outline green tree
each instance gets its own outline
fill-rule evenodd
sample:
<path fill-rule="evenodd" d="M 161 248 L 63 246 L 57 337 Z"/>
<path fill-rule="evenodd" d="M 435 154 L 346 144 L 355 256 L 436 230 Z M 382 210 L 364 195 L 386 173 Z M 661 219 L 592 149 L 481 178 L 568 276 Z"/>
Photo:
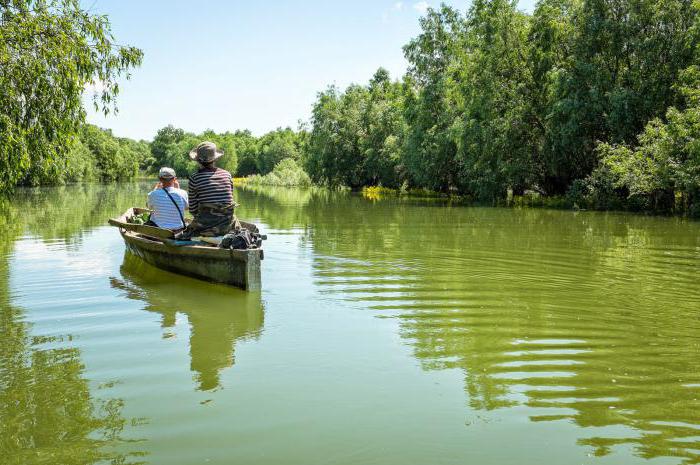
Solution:
<path fill-rule="evenodd" d="M 259 173 L 258 162 L 257 162 L 259 153 L 258 146 L 258 141 L 248 129 L 244 131 L 238 131 L 234 132 L 234 143 L 238 157 L 238 167 L 236 173 L 237 176 L 247 176 L 253 174 Z"/>
<path fill-rule="evenodd" d="M 381 184 L 387 186 L 397 187 L 403 177 L 401 162 L 401 149 L 405 128 L 403 117 L 403 86 L 397 82 L 392 82 L 387 71 L 381 67 L 371 80 L 368 86 L 352 85 L 341 94 L 333 87 L 320 94 L 313 110 L 312 129 L 308 136 L 308 148 L 306 141 L 297 142 L 298 150 L 307 154 L 306 169 L 315 181 L 330 185 L 344 185 L 352 187 Z M 306 132 L 300 131 L 295 138 L 306 138 Z"/>
<path fill-rule="evenodd" d="M 696 215 L 700 213 L 700 69 L 694 65 L 681 74 L 679 90 L 684 99 L 684 109 L 670 108 L 666 115 L 666 123 L 658 118 L 650 121 L 638 138 L 636 146 L 603 143 L 598 146 L 601 163 L 588 180 L 588 202 L 595 207 L 606 207 L 616 200 L 631 208 L 648 210 L 669 211 L 676 207 L 676 192 L 680 195 L 683 202 L 682 208 Z M 607 191 L 601 192 L 601 187 L 610 186 Z"/>
<path fill-rule="evenodd" d="M 158 130 L 158 131 L 150 146 L 151 155 L 153 159 L 151 172 L 156 173 L 159 168 L 165 166 L 173 168 L 180 177 L 185 177 L 197 170 L 198 164 L 189 158 L 189 152 L 201 142 L 206 140 L 214 142 L 225 154 L 216 165 L 235 174 L 238 168 L 237 151 L 238 138 L 244 137 L 241 132 L 234 133 L 228 132 L 219 134 L 211 130 L 207 130 L 200 134 L 196 135 L 170 125 Z"/>
<path fill-rule="evenodd" d="M 151 170 L 155 175 L 161 167 L 167 166 L 173 168 L 179 176 L 184 177 L 196 168 L 196 164 L 189 159 L 188 152 L 200 142 L 195 136 L 171 125 L 169 125 L 157 131 L 156 135 L 150 145 L 151 155 L 154 161 Z"/>
<path fill-rule="evenodd" d="M 154 160 L 154 167 L 156 171 L 161 166 L 168 165 L 172 160 L 173 155 L 172 152 L 175 145 L 182 141 L 185 137 L 185 133 L 183 129 L 175 128 L 172 124 L 165 127 L 160 129 L 159 129 L 150 145 L 151 154 Z"/>
<path fill-rule="evenodd" d="M 421 33 L 404 47 L 404 54 L 410 65 L 406 81 L 407 92 L 405 110 L 405 116 L 408 127 L 403 155 L 403 162 L 414 184 L 423 187 L 445 191 L 457 186 L 460 165 L 456 157 L 457 147 L 454 124 L 458 117 L 454 91 L 455 50 L 458 45 L 465 26 L 463 17 L 455 10 L 442 4 L 439 10 L 429 9 L 425 17 L 420 18 Z"/>
<path fill-rule="evenodd" d="M 697 32 L 693 26 L 697 18 L 698 8 L 691 0 L 585 0 L 573 15 L 575 28 L 571 62 L 560 78 L 555 90 L 556 95 L 549 122 L 548 140 L 545 146 L 544 156 L 549 173 L 551 192 L 558 193 L 566 189 L 574 179 L 585 177 L 596 167 L 598 160 L 595 149 L 599 141 L 621 144 L 632 143 L 648 121 L 663 116 L 669 106 L 677 102 L 679 97 L 673 87 L 680 72 L 691 64 L 697 43 Z"/>
<path fill-rule="evenodd" d="M 94 157 L 88 146 L 81 141 L 80 138 L 76 137 L 73 144 L 68 152 L 66 156 L 66 169 L 64 172 L 66 182 L 95 181 L 98 175 Z"/>
<path fill-rule="evenodd" d="M 536 171 L 538 189 L 546 192 L 561 190 L 557 183 L 563 181 L 565 185 L 569 180 L 557 178 L 544 157 L 547 141 L 551 140 L 553 128 L 549 121 L 557 103 L 557 86 L 562 80 L 562 76 L 571 65 L 575 33 L 574 15 L 581 6 L 581 0 L 541 0 L 536 6 L 531 22 L 528 38 L 528 66 L 530 77 L 524 90 L 528 102 L 525 117 L 530 127 L 533 147 L 533 163 Z"/>
<path fill-rule="evenodd" d="M 154 161 L 150 151 L 150 144 L 146 141 L 142 140 L 138 141 L 127 138 L 119 138 L 119 144 L 127 150 L 132 158 L 138 163 L 138 169 L 141 171 L 146 171 L 151 168 Z"/>
<path fill-rule="evenodd" d="M 455 124 L 459 132 L 457 157 L 461 168 L 458 186 L 480 199 L 493 200 L 504 198 L 509 187 L 518 193 L 537 182 L 536 149 L 527 91 L 531 78 L 527 64 L 528 49 L 529 17 L 517 10 L 515 2 L 508 0 L 476 0 L 466 17 L 466 27 L 456 50 L 457 64 L 455 72 L 459 95 L 458 102 L 459 116 Z"/>
<path fill-rule="evenodd" d="M 140 157 L 143 153 L 136 152 L 132 146 L 124 140 L 117 139 L 112 134 L 110 130 L 104 130 L 92 125 L 84 125 L 81 130 L 80 136 L 81 140 L 88 148 L 93 155 L 98 176 L 101 180 L 108 181 L 127 179 L 134 177 L 138 172 Z"/>
<path fill-rule="evenodd" d="M 364 128 L 365 136 L 362 144 L 364 163 L 364 185 L 382 185 L 388 187 L 398 187 L 405 178 L 405 171 L 401 161 L 402 146 L 405 135 L 405 121 L 403 117 L 404 105 L 404 92 L 401 83 L 391 81 L 388 71 L 381 67 L 371 79 L 368 88 L 369 96 L 364 115 Z"/>
<path fill-rule="evenodd" d="M 362 119 L 368 98 L 368 90 L 358 85 L 352 85 L 341 95 L 335 87 L 330 87 L 324 92 L 320 93 L 312 111 L 312 129 L 309 139 L 309 156 L 306 161 L 306 169 L 314 181 L 332 186 L 346 185 L 352 187 L 363 186 L 363 154 L 361 144 L 363 123 Z"/>
<path fill-rule="evenodd" d="M 114 101 L 120 90 L 116 79 L 141 62 L 142 53 L 138 48 L 118 46 L 114 41 L 107 17 L 92 14 L 81 8 L 79 0 L 0 0 L 0 109 L 0 191 L 6 191 L 25 179 L 30 171 L 48 173 L 62 167 L 74 136 L 86 115 L 81 101 L 84 89 L 90 84 L 99 84 L 102 90 L 92 95 L 95 106 L 106 113 L 115 108 Z"/>
<path fill-rule="evenodd" d="M 299 161 L 301 157 L 301 147 L 296 133 L 290 128 L 279 128 L 274 131 L 269 132 L 260 138 L 258 144 L 257 168 L 259 173 L 264 174 L 271 172 L 276 165 L 281 161 L 287 158 Z"/>

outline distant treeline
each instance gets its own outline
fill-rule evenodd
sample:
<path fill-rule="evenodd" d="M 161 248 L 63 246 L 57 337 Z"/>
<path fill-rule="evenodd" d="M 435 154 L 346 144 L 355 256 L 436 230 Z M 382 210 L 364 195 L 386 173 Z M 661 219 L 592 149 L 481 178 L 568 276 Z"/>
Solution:
<path fill-rule="evenodd" d="M 590 208 L 685 212 L 700 216 L 700 3 L 693 0 L 539 0 L 532 15 L 518 10 L 516 0 L 475 0 L 465 14 L 443 4 L 420 19 L 421 33 L 403 48 L 409 67 L 407 73 L 396 81 L 381 67 L 366 85 L 352 85 L 343 91 L 332 86 L 318 94 L 307 128 L 279 129 L 257 138 L 248 131 L 194 134 L 169 126 L 159 130 L 151 144 L 119 138 L 87 124 L 74 136 L 84 115 L 79 100 L 82 87 L 93 80 L 100 66 L 111 65 L 108 84 L 100 97 L 106 112 L 119 90 L 113 78 L 141 62 L 139 49 L 105 49 L 104 56 L 96 57 L 79 47 L 89 67 L 75 71 L 69 54 L 62 58 L 68 78 L 60 92 L 49 85 L 31 87 L 32 79 L 50 79 L 60 46 L 30 32 L 33 25 L 53 25 L 58 11 L 39 7 L 29 14 L 20 7 L 0 5 L 6 21 L 0 35 L 0 57 L 0 88 L 15 89 L 0 95 L 0 192 L 18 184 L 56 183 L 96 179 L 110 180 L 131 178 L 140 170 L 153 174 L 162 165 L 172 166 L 183 177 L 197 168 L 186 155 L 200 140 L 214 140 L 227 154 L 218 164 L 239 176 L 259 175 L 257 182 L 309 183 L 301 166 L 314 183 L 328 186 L 418 188 L 463 195 L 480 201 L 499 202 L 513 194 L 566 197 L 568 205 Z M 52 4 L 67 4 L 61 20 L 74 22 L 71 34 L 103 37 L 108 31 L 108 21 L 80 11 L 75 0 L 52 0 Z M 22 74 L 21 69 L 37 70 L 32 76 Z M 70 104 L 72 113 L 59 111 Z"/>
<path fill-rule="evenodd" d="M 135 141 L 131 139 L 114 137 L 110 130 L 101 129 L 93 125 L 85 124 L 80 128 L 78 133 L 69 143 L 69 147 L 64 157 L 57 157 L 52 164 L 35 164 L 28 171 L 20 184 L 29 185 L 64 184 L 76 182 L 103 181 L 110 181 L 132 179 L 137 175 L 144 162 L 150 155 L 149 143 L 145 141 Z"/>
<path fill-rule="evenodd" d="M 297 162 L 301 161 L 305 152 L 307 133 L 303 130 L 296 132 L 289 128 L 274 130 L 260 137 L 253 136 L 249 130 L 219 133 L 208 130 L 199 134 L 193 134 L 172 126 L 168 126 L 159 130 L 151 143 L 151 155 L 144 165 L 146 171 L 154 173 L 162 166 L 174 167 L 179 176 L 184 177 L 197 169 L 196 163 L 191 161 L 187 153 L 203 140 L 213 141 L 226 155 L 221 158 L 217 165 L 239 176 L 258 174 L 264 175 L 270 173 L 280 161 L 290 158 Z"/>
<path fill-rule="evenodd" d="M 19 185 L 52 185 L 86 181 L 110 181 L 134 179 L 139 173 L 154 176 L 160 167 L 167 166 L 174 168 L 180 177 L 185 178 L 197 169 L 197 164 L 191 161 L 188 154 L 197 144 L 204 140 L 214 141 L 226 154 L 217 164 L 238 176 L 261 175 L 271 174 L 274 168 L 283 160 L 286 164 L 279 165 L 281 169 L 294 169 L 296 175 L 305 176 L 296 167 L 301 164 L 306 144 L 307 134 L 304 130 L 294 131 L 290 128 L 274 130 L 260 137 L 253 136 L 250 131 L 242 131 L 219 133 L 208 130 L 199 134 L 189 133 L 170 125 L 159 130 L 152 141 L 137 141 L 127 138 L 115 137 L 109 129 L 102 129 L 90 124 L 84 124 L 70 141 L 64 156 L 59 157 L 50 164 L 32 166 Z M 292 181 L 292 185 L 309 184 L 307 175 L 301 183 Z"/>
<path fill-rule="evenodd" d="M 700 74 L 698 66 L 698 3 L 690 0 L 540 0 L 532 15 L 519 11 L 514 0 L 475 0 L 466 15 L 444 5 L 420 19 L 422 33 L 403 48 L 410 68 L 399 82 L 391 81 L 386 70 L 380 69 L 366 86 L 353 85 L 341 92 L 333 86 L 320 94 L 313 111 L 305 168 L 315 182 L 356 187 L 379 184 L 390 187 L 409 186 L 468 195 L 478 200 L 499 201 L 509 195 L 532 191 L 547 195 L 567 195 L 571 203 L 581 207 L 700 212 Z"/>

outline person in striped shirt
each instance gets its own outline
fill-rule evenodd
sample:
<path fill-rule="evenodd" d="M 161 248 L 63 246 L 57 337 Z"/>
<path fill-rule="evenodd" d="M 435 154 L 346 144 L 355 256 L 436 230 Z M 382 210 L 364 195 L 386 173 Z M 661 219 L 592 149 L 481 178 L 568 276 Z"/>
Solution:
<path fill-rule="evenodd" d="M 199 170 L 189 177 L 188 193 L 189 197 L 189 210 L 193 216 L 193 220 L 186 229 L 177 238 L 188 239 L 194 236 L 222 236 L 241 227 L 234 214 L 235 203 L 233 197 L 233 183 L 231 173 L 215 166 L 216 160 L 223 156 L 223 152 L 212 142 L 202 142 L 189 153 L 190 158 L 199 164 Z"/>

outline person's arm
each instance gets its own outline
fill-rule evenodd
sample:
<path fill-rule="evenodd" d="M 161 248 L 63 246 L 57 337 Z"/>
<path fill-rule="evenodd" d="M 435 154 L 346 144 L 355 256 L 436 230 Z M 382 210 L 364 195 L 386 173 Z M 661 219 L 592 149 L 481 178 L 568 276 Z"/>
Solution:
<path fill-rule="evenodd" d="M 236 206 L 238 205 L 234 197 L 234 182 L 233 177 L 229 172 L 230 182 L 231 195 L 232 203 L 235 207 Z"/>
<path fill-rule="evenodd" d="M 197 213 L 199 200 L 195 181 L 194 183 L 191 176 L 189 180 L 188 191 L 188 198 L 189 210 L 194 217 Z"/>

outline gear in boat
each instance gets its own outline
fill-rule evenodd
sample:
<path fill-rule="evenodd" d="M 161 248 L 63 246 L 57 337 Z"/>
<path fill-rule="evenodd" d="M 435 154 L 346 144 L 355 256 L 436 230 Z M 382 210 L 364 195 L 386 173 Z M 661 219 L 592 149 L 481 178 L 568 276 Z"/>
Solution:
<path fill-rule="evenodd" d="M 109 220 L 109 224 L 118 228 L 125 242 L 128 252 L 159 268 L 206 280 L 228 284 L 247 290 L 259 290 L 261 285 L 260 262 L 264 257 L 262 242 L 266 238 L 254 224 L 240 220 L 241 229 L 221 237 L 193 237 L 187 240 L 177 240 L 173 231 L 140 223 L 137 219 L 149 210 L 135 207 L 128 210 L 120 217 Z"/>

